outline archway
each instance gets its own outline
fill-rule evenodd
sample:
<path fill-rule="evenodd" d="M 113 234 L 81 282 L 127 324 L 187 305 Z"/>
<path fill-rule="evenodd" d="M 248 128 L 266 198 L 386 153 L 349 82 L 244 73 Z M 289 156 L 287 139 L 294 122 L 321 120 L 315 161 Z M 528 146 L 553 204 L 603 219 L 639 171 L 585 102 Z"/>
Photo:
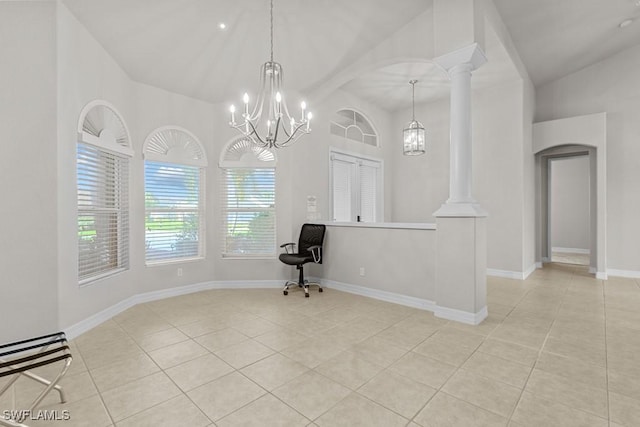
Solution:
<path fill-rule="evenodd" d="M 564 157 L 588 155 L 590 164 L 589 192 L 590 190 L 590 272 L 600 279 L 607 279 L 606 260 L 606 113 L 588 115 L 537 123 L 533 127 L 533 149 L 535 156 L 536 170 L 536 260 L 539 267 L 550 260 L 551 254 L 549 236 L 549 161 Z"/>

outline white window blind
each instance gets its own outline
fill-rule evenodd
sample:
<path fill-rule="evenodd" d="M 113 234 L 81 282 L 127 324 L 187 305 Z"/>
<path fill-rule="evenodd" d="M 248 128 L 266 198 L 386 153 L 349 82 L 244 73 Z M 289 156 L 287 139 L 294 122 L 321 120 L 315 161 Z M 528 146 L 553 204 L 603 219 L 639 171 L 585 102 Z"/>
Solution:
<path fill-rule="evenodd" d="M 334 159 L 332 163 L 333 175 L 332 183 L 333 201 L 333 221 L 348 222 L 353 221 L 355 217 L 354 211 L 353 200 L 354 194 L 352 189 L 355 176 L 355 170 L 356 166 L 355 162 L 345 161 Z"/>
<path fill-rule="evenodd" d="M 375 222 L 382 218 L 382 163 L 378 160 L 360 157 L 340 152 L 331 152 L 331 191 L 333 215 L 333 221 L 357 222 Z"/>
<path fill-rule="evenodd" d="M 128 268 L 129 264 L 129 252 L 128 235 L 129 231 L 128 198 L 129 163 L 128 157 L 110 152 L 91 145 L 79 142 L 77 146 L 77 188 L 79 252 L 78 265 L 79 280 L 81 284 L 91 279 Z"/>
<path fill-rule="evenodd" d="M 201 186 L 203 172 L 199 167 L 170 163 L 150 161 L 145 161 L 145 251 L 147 263 L 153 263 L 202 257 L 201 233 L 203 217 L 203 208 Z"/>
<path fill-rule="evenodd" d="M 223 221 L 223 245 L 222 252 L 224 257 L 271 257 L 276 255 L 275 191 L 275 168 L 253 168 L 233 167 L 222 169 Z"/>
<path fill-rule="evenodd" d="M 376 222 L 377 200 L 377 180 L 378 167 L 369 164 L 361 163 L 359 165 L 359 182 L 360 192 L 359 196 L 360 212 L 360 221 L 365 222 Z"/>

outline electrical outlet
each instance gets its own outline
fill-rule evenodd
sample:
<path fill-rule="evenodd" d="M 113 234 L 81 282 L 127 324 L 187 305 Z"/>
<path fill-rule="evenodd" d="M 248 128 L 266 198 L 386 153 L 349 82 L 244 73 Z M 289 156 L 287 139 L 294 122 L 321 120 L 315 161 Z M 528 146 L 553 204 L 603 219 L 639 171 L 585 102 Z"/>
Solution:
<path fill-rule="evenodd" d="M 182 268 L 178 268 L 177 271 L 177 276 L 179 277 L 183 276 L 183 270 Z"/>
<path fill-rule="evenodd" d="M 360 267 L 359 272 L 360 276 L 365 276 L 365 269 L 364 267 Z"/>

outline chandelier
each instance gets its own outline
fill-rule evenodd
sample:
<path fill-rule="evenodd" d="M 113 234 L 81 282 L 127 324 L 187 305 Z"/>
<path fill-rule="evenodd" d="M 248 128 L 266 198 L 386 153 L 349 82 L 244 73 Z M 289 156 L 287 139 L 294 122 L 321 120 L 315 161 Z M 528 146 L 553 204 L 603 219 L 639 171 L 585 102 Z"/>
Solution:
<path fill-rule="evenodd" d="M 270 0 L 270 60 L 261 66 L 261 89 L 255 104 L 250 113 L 250 99 L 247 92 L 243 97 L 243 109 L 240 122 L 236 122 L 236 107 L 231 104 L 230 111 L 231 115 L 229 125 L 239 131 L 259 146 L 265 148 L 283 148 L 291 145 L 304 134 L 310 133 L 310 124 L 312 113 L 306 111 L 306 102 L 302 102 L 300 107 L 301 111 L 298 120 L 290 114 L 285 101 L 283 87 L 283 70 L 281 65 L 273 60 L 273 0 Z"/>
<path fill-rule="evenodd" d="M 404 144 L 403 155 L 420 155 L 425 153 L 425 130 L 422 124 L 415 119 L 415 84 L 419 81 L 415 80 L 410 80 L 409 82 L 412 86 L 412 121 L 406 125 L 403 131 L 403 138 Z"/>

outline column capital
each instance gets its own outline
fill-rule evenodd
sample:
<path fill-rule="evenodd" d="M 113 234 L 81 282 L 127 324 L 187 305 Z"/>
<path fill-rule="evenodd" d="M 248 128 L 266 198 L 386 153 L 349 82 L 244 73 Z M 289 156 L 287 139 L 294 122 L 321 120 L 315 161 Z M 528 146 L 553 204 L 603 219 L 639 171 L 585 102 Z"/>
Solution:
<path fill-rule="evenodd" d="M 435 63 L 444 69 L 449 73 L 458 66 L 464 64 L 470 64 L 470 72 L 478 68 L 488 61 L 484 53 L 477 43 L 473 43 L 473 44 L 438 57 L 434 59 Z"/>
<path fill-rule="evenodd" d="M 433 213 L 433 216 L 437 218 L 480 218 L 487 217 L 488 215 L 487 211 L 482 208 L 477 202 L 469 202 L 461 203 L 446 201 L 437 211 Z"/>

